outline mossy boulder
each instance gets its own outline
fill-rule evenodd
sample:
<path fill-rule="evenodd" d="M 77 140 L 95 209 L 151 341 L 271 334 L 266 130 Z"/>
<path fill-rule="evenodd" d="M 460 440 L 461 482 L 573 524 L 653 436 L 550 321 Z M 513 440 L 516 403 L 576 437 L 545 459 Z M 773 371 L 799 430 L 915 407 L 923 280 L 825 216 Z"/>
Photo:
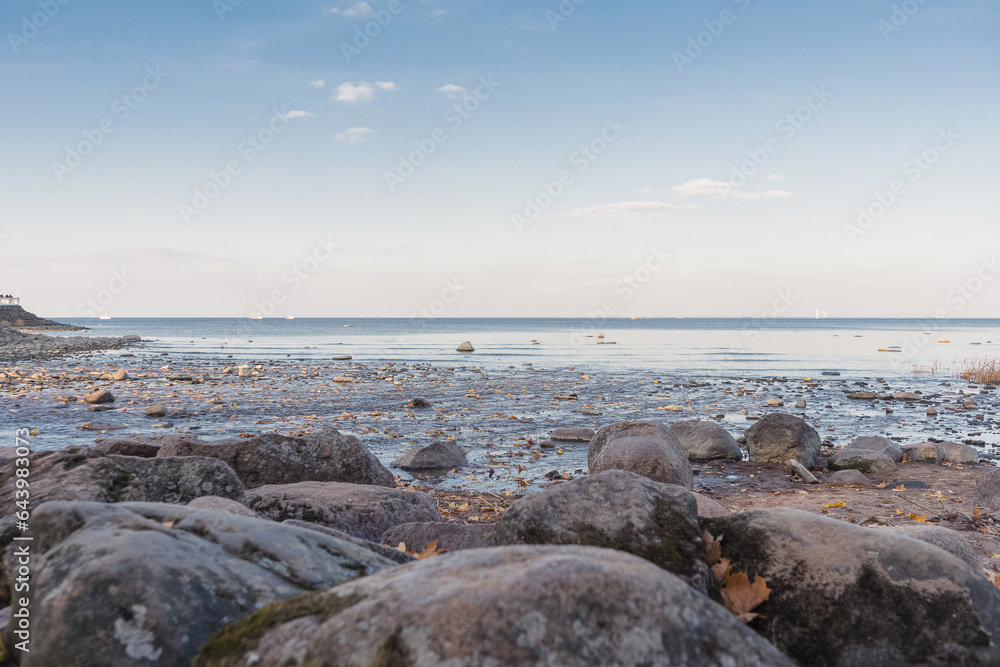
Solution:
<path fill-rule="evenodd" d="M 683 578 L 700 590 L 705 591 L 710 579 L 704 544 L 699 531 L 697 502 L 694 494 L 680 486 L 658 483 L 631 472 L 612 470 L 558 485 L 546 491 L 529 495 L 514 503 L 498 521 L 490 541 L 491 546 L 530 544 L 571 544 L 603 547 L 635 554 Z"/>
<path fill-rule="evenodd" d="M 200 650 L 193 667 L 230 667 L 256 665 L 337 665 L 345 667 L 436 667 L 440 665 L 556 665 L 564 667 L 603 665 L 789 667 L 793 664 L 765 640 L 746 628 L 734 615 L 667 572 L 636 556 L 611 550 L 576 546 L 516 546 L 455 552 L 406 565 L 268 607 L 217 634 Z"/>
<path fill-rule="evenodd" d="M 937 664 L 944 665 L 1000 665 L 1000 591 L 961 559 L 935 546 L 903 535 L 858 526 L 806 512 L 784 509 L 760 509 L 702 522 L 711 535 L 722 538 L 722 556 L 732 561 L 732 569 L 763 577 L 771 591 L 769 599 L 754 610 L 760 614 L 750 625 L 800 664 L 813 666 Z"/>

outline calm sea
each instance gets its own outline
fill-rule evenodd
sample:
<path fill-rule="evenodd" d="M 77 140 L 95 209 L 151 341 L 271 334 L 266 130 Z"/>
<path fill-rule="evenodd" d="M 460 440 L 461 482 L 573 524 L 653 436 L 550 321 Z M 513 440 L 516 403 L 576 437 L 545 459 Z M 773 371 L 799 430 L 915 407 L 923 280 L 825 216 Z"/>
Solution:
<path fill-rule="evenodd" d="M 137 334 L 149 341 L 146 350 L 191 356 L 232 357 L 236 360 L 285 358 L 327 360 L 336 355 L 350 355 L 357 361 L 429 362 L 446 365 L 473 365 L 485 368 L 502 368 L 530 363 L 537 368 L 575 367 L 582 371 L 638 369 L 713 375 L 808 374 L 834 370 L 896 375 L 911 374 L 915 366 L 956 366 L 969 359 L 997 357 L 1000 340 L 1000 320 L 838 319 L 610 319 L 601 321 L 576 319 L 355 319 L 127 318 L 108 320 L 66 318 L 61 320 L 93 328 L 83 335 L 110 336 Z M 471 356 L 456 352 L 456 346 L 467 339 L 477 348 Z"/>

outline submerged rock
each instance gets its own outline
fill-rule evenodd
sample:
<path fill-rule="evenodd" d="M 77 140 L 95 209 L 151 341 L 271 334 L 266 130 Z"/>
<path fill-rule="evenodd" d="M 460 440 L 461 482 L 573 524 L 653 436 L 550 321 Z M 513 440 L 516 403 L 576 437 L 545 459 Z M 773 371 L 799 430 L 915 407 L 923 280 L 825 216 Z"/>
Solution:
<path fill-rule="evenodd" d="M 407 452 L 393 462 L 391 466 L 410 471 L 437 470 L 448 470 L 466 465 L 468 461 L 465 453 L 456 443 L 449 441 L 437 441 L 428 446 Z"/>

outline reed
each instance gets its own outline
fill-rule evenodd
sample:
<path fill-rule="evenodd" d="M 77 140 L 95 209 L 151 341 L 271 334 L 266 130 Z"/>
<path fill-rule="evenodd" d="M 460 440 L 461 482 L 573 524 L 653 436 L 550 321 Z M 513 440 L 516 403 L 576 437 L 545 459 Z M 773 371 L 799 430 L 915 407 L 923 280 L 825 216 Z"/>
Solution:
<path fill-rule="evenodd" d="M 984 359 L 966 360 L 954 374 L 970 382 L 981 384 L 990 384 L 995 385 L 1000 383 L 1000 359 Z"/>

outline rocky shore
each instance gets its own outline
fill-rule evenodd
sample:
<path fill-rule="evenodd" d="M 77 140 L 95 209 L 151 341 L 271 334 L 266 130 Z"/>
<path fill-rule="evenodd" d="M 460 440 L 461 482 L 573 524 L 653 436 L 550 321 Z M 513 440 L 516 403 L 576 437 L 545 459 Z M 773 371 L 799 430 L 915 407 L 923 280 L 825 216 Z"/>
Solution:
<path fill-rule="evenodd" d="M 34 332 L 43 331 L 84 331 L 87 327 L 66 324 L 40 317 L 18 305 L 14 306 L 3 305 L 0 309 L 0 327 L 5 327 Z"/>
<path fill-rule="evenodd" d="M 271 433 L 216 440 L 187 435 L 100 437 L 95 444 L 41 452 L 0 448 L 0 550 L 0 602 L 8 660 L 24 666 L 81 664 L 198 666 L 309 665 L 840 665 L 997 664 L 1000 660 L 1000 601 L 994 557 L 999 550 L 1000 472 L 981 465 L 975 448 L 959 443 L 916 443 L 902 447 L 883 437 L 859 438 L 840 451 L 824 447 L 818 432 L 800 417 L 776 411 L 755 422 L 738 440 L 710 420 L 614 422 L 592 433 L 578 428 L 552 435 L 585 444 L 588 465 L 578 476 L 558 476 L 526 496 L 414 488 L 380 462 L 358 437 L 323 427 L 295 437 Z M 464 451 L 445 440 L 395 463 L 429 468 L 463 464 Z M 30 537 L 30 589 L 21 589 L 24 543 L 17 537 Z M 31 485 L 28 517 L 17 514 L 23 478 Z M 99 406 L 108 392 L 95 392 L 86 399 Z M 25 450 L 39 440 L 23 433 Z"/>
<path fill-rule="evenodd" d="M 0 328 L 0 362 L 9 362 L 50 359 L 54 357 L 84 352 L 92 352 L 122 348 L 141 339 L 137 336 L 130 336 L 110 338 L 104 337 L 60 337 L 26 333 L 5 326 Z"/>

